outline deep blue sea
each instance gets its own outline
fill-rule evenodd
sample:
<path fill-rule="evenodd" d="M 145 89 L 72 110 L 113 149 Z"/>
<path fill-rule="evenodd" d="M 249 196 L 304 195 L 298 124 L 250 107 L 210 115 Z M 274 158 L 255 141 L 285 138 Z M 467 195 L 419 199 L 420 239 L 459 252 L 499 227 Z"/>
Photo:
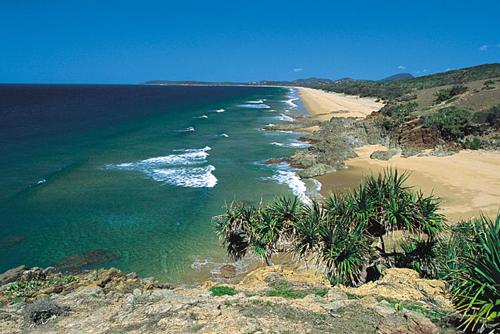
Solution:
<path fill-rule="evenodd" d="M 22 264 L 30 266 L 55 266 L 69 271 L 111 266 L 173 283 L 194 282 L 217 275 L 219 267 L 228 261 L 214 233 L 211 218 L 222 211 L 225 201 L 236 199 L 248 201 L 266 200 L 278 194 L 295 194 L 304 196 L 308 188 L 287 165 L 268 165 L 264 163 L 268 158 L 288 156 L 307 145 L 298 140 L 299 133 L 269 132 L 262 129 L 266 124 L 293 121 L 288 117 L 305 113 L 295 90 L 283 88 L 253 87 L 213 87 L 133 85 L 0 85 L 0 271 Z"/>

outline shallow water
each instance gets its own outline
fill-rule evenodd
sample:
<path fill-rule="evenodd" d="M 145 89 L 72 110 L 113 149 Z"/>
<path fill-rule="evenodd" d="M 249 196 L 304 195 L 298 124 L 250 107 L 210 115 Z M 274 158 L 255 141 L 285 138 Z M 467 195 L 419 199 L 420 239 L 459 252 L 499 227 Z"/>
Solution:
<path fill-rule="evenodd" d="M 264 163 L 265 159 L 290 155 L 298 148 L 307 146 L 297 141 L 299 134 L 266 132 L 261 129 L 267 124 L 279 122 L 280 117 L 304 113 L 295 92 L 282 88 L 226 87 L 18 85 L 14 86 L 0 85 L 0 229 L 0 271 L 17 265 L 40 266 L 58 265 L 69 270 L 102 266 L 113 266 L 175 283 L 197 281 L 203 275 L 195 263 L 222 263 L 227 261 L 213 231 L 211 217 L 220 212 L 225 202 L 236 198 L 248 201 L 256 201 L 292 191 L 303 197 L 307 188 L 286 165 L 269 166 Z"/>

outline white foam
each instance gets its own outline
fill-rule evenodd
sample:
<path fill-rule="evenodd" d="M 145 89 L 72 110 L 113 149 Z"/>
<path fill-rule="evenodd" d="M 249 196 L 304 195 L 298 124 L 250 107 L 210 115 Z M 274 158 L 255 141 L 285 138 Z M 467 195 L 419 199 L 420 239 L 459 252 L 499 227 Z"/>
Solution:
<path fill-rule="evenodd" d="M 304 142 L 296 140 L 291 140 L 291 141 L 287 143 L 273 142 L 272 141 L 271 145 L 280 146 L 278 147 L 297 148 L 307 148 L 311 146 L 309 143 Z"/>
<path fill-rule="evenodd" d="M 211 148 L 207 146 L 201 149 L 189 149 L 175 150 L 184 152 L 184 153 L 150 158 L 134 162 L 130 162 L 117 164 L 109 164 L 104 167 L 107 169 L 135 171 L 141 172 L 156 181 L 177 186 L 197 188 L 202 187 L 213 188 L 217 183 L 217 179 L 212 173 L 215 169 L 213 165 L 201 166 L 191 166 L 194 165 L 201 165 L 207 162 L 208 152 Z"/>
<path fill-rule="evenodd" d="M 291 97 L 290 99 L 283 101 L 284 102 L 288 104 L 290 106 L 294 108 L 298 107 L 298 105 L 293 102 L 299 99 L 295 97 Z"/>
<path fill-rule="evenodd" d="M 288 164 L 278 164 L 277 167 L 278 168 L 273 176 L 262 178 L 265 180 L 270 180 L 279 184 L 287 185 L 291 189 L 293 194 L 299 198 L 303 203 L 309 204 L 312 202 L 306 194 L 308 190 L 307 189 L 306 185 L 297 174 L 297 173 L 290 168 Z"/>
<path fill-rule="evenodd" d="M 192 132 L 196 131 L 194 127 L 190 126 L 191 127 L 188 127 L 184 129 L 177 130 L 177 132 Z"/>
<path fill-rule="evenodd" d="M 205 115 L 202 115 L 194 118 L 201 119 L 208 119 L 208 116 L 204 114 Z"/>
<path fill-rule="evenodd" d="M 263 99 L 259 99 L 261 100 L 252 100 L 246 101 L 246 103 L 253 104 L 262 104 L 267 100 Z"/>
<path fill-rule="evenodd" d="M 271 107 L 266 104 L 262 103 L 254 103 L 256 104 L 251 103 L 247 103 L 245 104 L 241 104 L 237 106 L 244 108 L 257 109 L 270 109 Z"/>
<path fill-rule="evenodd" d="M 229 136 L 229 135 L 225 133 L 221 133 L 223 134 L 220 134 L 220 137 L 228 138 Z"/>
<path fill-rule="evenodd" d="M 38 185 L 48 182 L 47 181 L 46 179 L 42 179 L 38 181 L 37 182 Z"/>
<path fill-rule="evenodd" d="M 177 186 L 196 188 L 203 187 L 211 188 L 216 186 L 218 180 L 212 173 L 215 169 L 215 167 L 211 165 L 201 167 L 187 167 L 177 168 L 155 169 L 146 172 L 153 180 L 166 183 Z"/>
<path fill-rule="evenodd" d="M 283 113 L 281 113 L 278 117 L 279 120 L 287 122 L 295 122 L 295 119 Z"/>

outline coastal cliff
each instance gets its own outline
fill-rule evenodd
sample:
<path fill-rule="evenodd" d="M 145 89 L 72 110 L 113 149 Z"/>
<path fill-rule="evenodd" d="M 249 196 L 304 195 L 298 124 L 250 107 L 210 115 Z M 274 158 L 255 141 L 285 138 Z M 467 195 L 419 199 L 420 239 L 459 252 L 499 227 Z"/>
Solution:
<path fill-rule="evenodd" d="M 0 333 L 225 333 L 422 333 L 455 332 L 445 324 L 453 319 L 446 285 L 443 281 L 419 279 L 417 272 L 407 269 L 388 269 L 381 280 L 363 285 L 359 288 L 331 287 L 323 276 L 309 271 L 294 271 L 278 266 L 260 268 L 248 274 L 240 283 L 233 285 L 218 285 L 212 282 L 193 288 L 173 288 L 152 279 L 142 279 L 133 274 L 125 274 L 116 269 L 101 269 L 76 275 L 65 275 L 55 272 L 53 268 L 46 269 L 18 267 L 0 276 L 0 301 Z"/>

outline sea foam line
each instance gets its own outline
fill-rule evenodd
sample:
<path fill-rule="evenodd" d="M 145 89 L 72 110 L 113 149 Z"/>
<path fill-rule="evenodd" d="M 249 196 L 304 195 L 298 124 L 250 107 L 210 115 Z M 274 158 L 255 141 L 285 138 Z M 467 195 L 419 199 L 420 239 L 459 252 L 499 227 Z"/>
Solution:
<path fill-rule="evenodd" d="M 207 146 L 201 149 L 187 149 L 177 150 L 185 153 L 150 158 L 143 160 L 132 162 L 105 165 L 105 168 L 111 170 L 121 170 L 141 172 L 155 181 L 177 186 L 194 188 L 205 187 L 211 188 L 216 186 L 218 180 L 212 173 L 215 169 L 213 165 L 201 166 L 200 165 L 207 163 L 208 152 L 211 148 Z"/>

